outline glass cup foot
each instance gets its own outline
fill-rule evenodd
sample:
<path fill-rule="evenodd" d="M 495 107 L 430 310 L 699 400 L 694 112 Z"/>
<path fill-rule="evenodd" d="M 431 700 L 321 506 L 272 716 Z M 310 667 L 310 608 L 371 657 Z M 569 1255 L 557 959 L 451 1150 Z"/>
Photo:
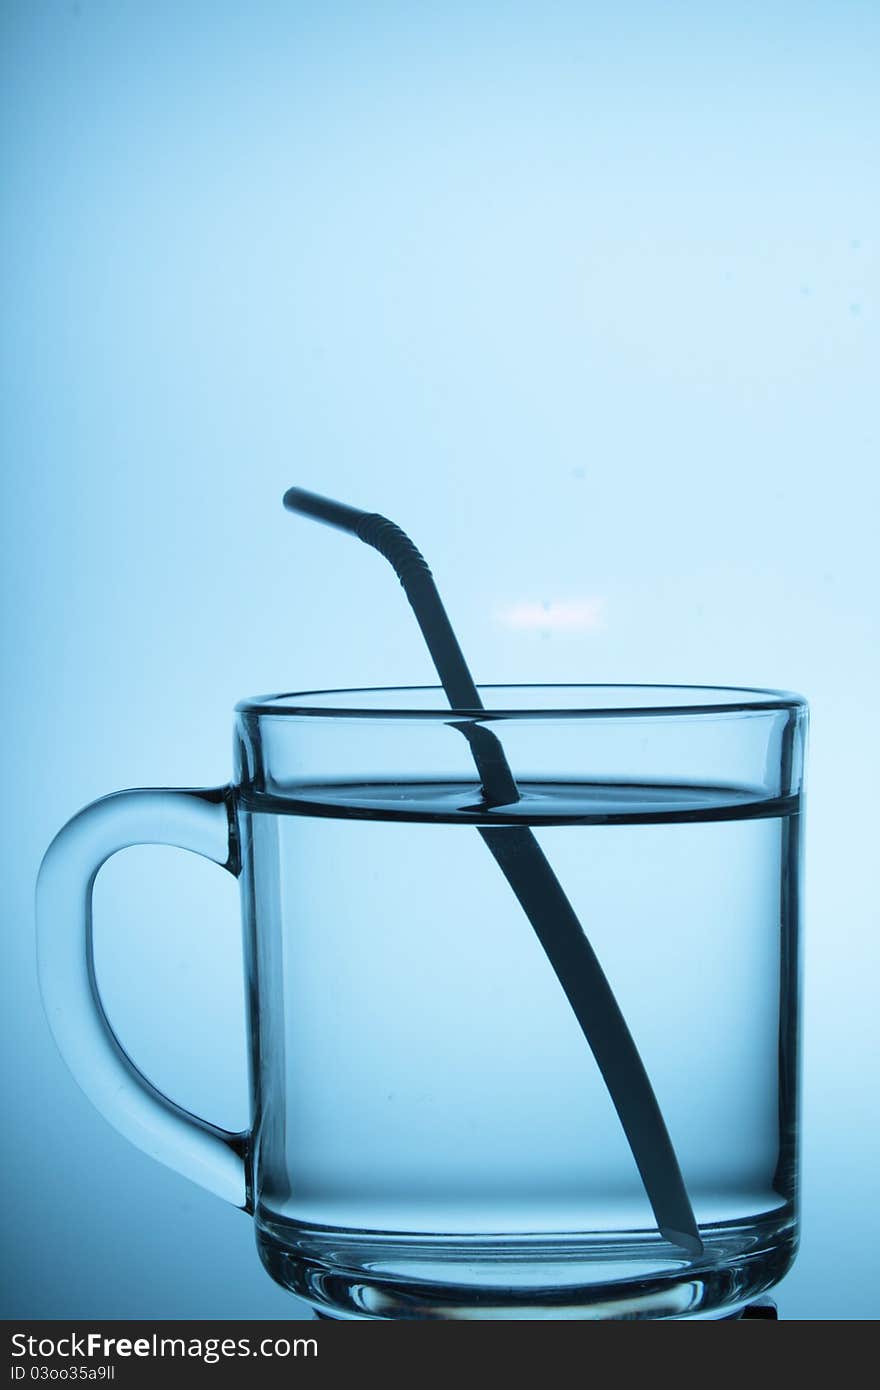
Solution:
<path fill-rule="evenodd" d="M 795 1248 L 792 1226 L 764 1221 L 754 1226 L 705 1228 L 705 1254 L 691 1261 L 658 1236 L 523 1238 L 412 1237 L 285 1227 L 284 1235 L 259 1224 L 257 1235 L 260 1258 L 275 1281 L 309 1303 L 319 1317 L 334 1320 L 610 1320 L 721 1319 L 738 1317 L 781 1280 L 793 1261 Z"/>

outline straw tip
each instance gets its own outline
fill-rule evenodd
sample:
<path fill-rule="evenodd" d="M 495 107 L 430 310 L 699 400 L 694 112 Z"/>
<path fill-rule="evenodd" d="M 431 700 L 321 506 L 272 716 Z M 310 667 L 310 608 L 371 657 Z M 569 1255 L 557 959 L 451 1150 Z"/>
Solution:
<path fill-rule="evenodd" d="M 367 514 L 360 509 L 334 500 L 300 487 L 291 487 L 284 493 L 283 504 L 286 509 L 333 527 L 356 534 L 359 526 Z"/>
<path fill-rule="evenodd" d="M 665 1225 L 661 1229 L 661 1233 L 665 1239 L 685 1250 L 689 1255 L 697 1257 L 704 1253 L 704 1245 L 696 1231 L 692 1233 L 680 1231 Z"/>

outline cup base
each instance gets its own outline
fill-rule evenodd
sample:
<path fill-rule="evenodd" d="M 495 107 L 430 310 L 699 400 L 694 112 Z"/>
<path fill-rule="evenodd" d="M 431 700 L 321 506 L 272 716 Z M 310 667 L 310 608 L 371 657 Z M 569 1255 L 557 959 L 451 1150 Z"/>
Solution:
<path fill-rule="evenodd" d="M 257 1224 L 257 1242 L 261 1260 L 275 1281 L 310 1304 L 319 1316 L 340 1320 L 624 1320 L 724 1319 L 734 1317 L 780 1281 L 793 1261 L 796 1246 L 793 1221 L 788 1219 L 703 1228 L 704 1255 L 690 1260 L 661 1238 L 644 1232 L 621 1235 L 514 1238 L 421 1237 L 300 1227 Z"/>

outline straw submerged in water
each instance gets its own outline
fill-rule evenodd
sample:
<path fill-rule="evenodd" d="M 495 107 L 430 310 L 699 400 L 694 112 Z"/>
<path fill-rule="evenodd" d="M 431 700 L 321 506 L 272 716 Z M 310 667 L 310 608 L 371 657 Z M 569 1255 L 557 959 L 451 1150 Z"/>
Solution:
<path fill-rule="evenodd" d="M 645 1068 L 604 972 L 554 872 L 529 827 L 478 827 L 481 835 L 514 892 L 556 974 L 593 1053 L 623 1127 L 662 1236 L 697 1257 L 704 1249 L 672 1144 Z M 396 571 L 426 642 L 452 709 L 474 713 L 484 708 L 425 559 L 407 535 L 389 519 L 292 487 L 283 496 L 286 508 L 357 536 L 382 554 Z M 455 724 L 469 743 L 479 774 L 487 809 L 519 801 L 519 790 L 497 735 L 473 718 Z"/>

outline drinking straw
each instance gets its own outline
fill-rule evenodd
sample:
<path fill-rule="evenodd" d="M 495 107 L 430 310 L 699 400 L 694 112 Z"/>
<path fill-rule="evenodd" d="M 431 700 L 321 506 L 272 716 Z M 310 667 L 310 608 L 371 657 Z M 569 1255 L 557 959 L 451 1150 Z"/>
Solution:
<path fill-rule="evenodd" d="M 694 1256 L 702 1254 L 703 1246 L 675 1152 L 643 1062 L 603 969 L 559 881 L 529 826 L 477 827 L 514 892 L 556 974 L 594 1056 L 624 1130 L 662 1236 Z M 283 496 L 285 508 L 347 532 L 381 552 L 396 572 L 422 632 L 452 709 L 477 717 L 484 708 L 427 563 L 410 538 L 390 519 L 292 487 Z M 478 770 L 487 807 L 507 806 L 519 800 L 519 791 L 501 743 L 492 731 L 470 718 L 456 725 L 468 740 Z"/>

